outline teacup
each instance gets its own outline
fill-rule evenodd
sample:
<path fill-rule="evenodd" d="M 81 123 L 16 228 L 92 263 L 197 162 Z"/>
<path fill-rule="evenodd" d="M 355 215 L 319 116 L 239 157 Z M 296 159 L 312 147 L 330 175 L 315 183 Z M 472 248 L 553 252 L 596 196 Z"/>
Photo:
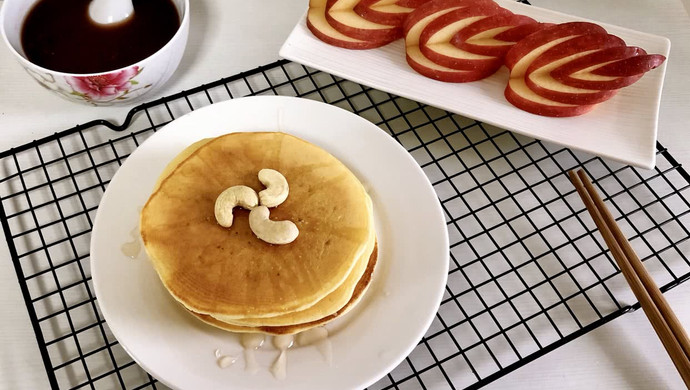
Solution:
<path fill-rule="evenodd" d="M 172 0 L 180 16 L 180 27 L 168 43 L 147 58 L 127 66 L 107 72 L 84 74 L 78 74 L 55 71 L 36 65 L 26 58 L 21 42 L 21 31 L 25 17 L 38 0 L 5 0 L 0 11 L 0 28 L 4 40 L 18 61 L 31 76 L 44 87 L 71 101 L 100 106 L 118 104 L 128 104 L 145 94 L 149 94 L 163 85 L 178 67 L 186 45 L 189 29 L 189 0 Z"/>

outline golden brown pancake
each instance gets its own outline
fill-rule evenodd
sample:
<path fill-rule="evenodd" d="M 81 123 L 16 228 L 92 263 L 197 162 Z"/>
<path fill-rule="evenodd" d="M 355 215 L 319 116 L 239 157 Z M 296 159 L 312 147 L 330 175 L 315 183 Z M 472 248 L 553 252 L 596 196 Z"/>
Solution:
<path fill-rule="evenodd" d="M 159 176 L 152 192 L 156 192 L 160 186 L 163 180 L 169 176 L 174 170 L 177 166 L 202 146 L 209 142 L 213 140 L 213 138 L 207 138 L 198 141 L 194 143 L 186 148 L 180 153 L 173 158 L 166 166 L 163 171 Z"/>
<path fill-rule="evenodd" d="M 165 287 L 188 309 L 197 313 L 233 319 L 273 317 L 303 310 L 314 305 L 344 284 L 359 260 L 370 251 L 374 227 L 370 200 L 357 178 L 337 159 L 318 147 L 300 139 L 283 133 L 233 133 L 194 144 L 173 161 L 142 211 L 140 224 L 142 237 L 148 254 Z M 287 245 L 270 245 L 256 238 L 248 226 L 247 210 L 234 209 L 235 221 L 229 229 L 216 224 L 214 213 L 215 198 L 225 189 L 234 185 L 247 185 L 258 191 L 264 189 L 257 177 L 258 171 L 264 168 L 276 169 L 285 176 L 290 186 L 290 194 L 285 202 L 271 211 L 271 220 L 292 220 L 300 230 L 299 238 Z"/>
<path fill-rule="evenodd" d="M 353 308 L 362 298 L 370 284 L 373 272 L 377 262 L 377 248 L 376 245 L 370 257 L 365 271 L 361 278 L 356 285 L 350 299 L 344 306 L 334 313 L 316 320 L 304 323 L 282 326 L 258 326 L 252 327 L 229 324 L 218 320 L 210 316 L 196 313 L 188 311 L 193 315 L 204 322 L 218 328 L 232 332 L 249 333 L 264 333 L 276 335 L 285 334 L 292 334 L 304 331 L 315 327 L 324 325 L 333 320 L 345 314 Z"/>
<path fill-rule="evenodd" d="M 370 261 L 371 254 L 376 243 L 374 235 L 370 243 L 366 250 L 365 255 L 361 256 L 357 263 L 344 282 L 332 292 L 311 306 L 302 310 L 285 313 L 277 316 L 256 318 L 247 317 L 239 319 L 231 318 L 226 318 L 221 315 L 211 315 L 218 320 L 232 325 L 256 327 L 257 326 L 266 326 L 271 327 L 298 324 L 314 321 L 330 315 L 339 310 L 350 301 L 357 284 L 364 274 Z"/>

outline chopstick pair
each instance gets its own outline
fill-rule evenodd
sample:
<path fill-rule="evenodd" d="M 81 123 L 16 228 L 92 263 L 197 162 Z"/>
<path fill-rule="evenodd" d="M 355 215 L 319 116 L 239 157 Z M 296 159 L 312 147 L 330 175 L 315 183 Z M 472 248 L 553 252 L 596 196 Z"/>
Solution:
<path fill-rule="evenodd" d="M 687 387 L 690 388 L 690 341 L 681 324 L 668 304 L 665 298 L 616 223 L 613 217 L 584 171 L 581 169 L 576 172 L 572 171 L 567 172 L 569 176 L 612 254 L 637 299 Z"/>

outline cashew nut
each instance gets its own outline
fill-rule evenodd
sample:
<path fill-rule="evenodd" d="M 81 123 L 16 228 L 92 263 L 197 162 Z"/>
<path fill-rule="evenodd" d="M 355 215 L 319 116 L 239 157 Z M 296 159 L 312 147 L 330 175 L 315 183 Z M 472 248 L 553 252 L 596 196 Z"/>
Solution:
<path fill-rule="evenodd" d="M 289 190 L 288 184 L 286 178 L 278 171 L 271 169 L 261 169 L 258 174 L 258 177 L 261 183 L 267 188 L 259 192 L 258 197 L 259 195 L 260 204 L 269 207 L 276 207 L 285 201 L 288 196 Z"/>
<path fill-rule="evenodd" d="M 239 206 L 249 210 L 258 205 L 258 197 L 255 191 L 250 187 L 242 185 L 238 185 L 227 188 L 216 199 L 214 210 L 216 219 L 219 225 L 226 227 L 230 227 L 233 222 L 233 211 L 234 207 Z"/>
<path fill-rule="evenodd" d="M 249 225 L 254 234 L 260 239 L 268 243 L 275 244 L 286 244 L 295 240 L 300 233 L 297 227 L 292 221 L 274 221 L 269 219 L 270 212 L 267 206 L 262 205 L 253 208 L 249 215 Z"/>

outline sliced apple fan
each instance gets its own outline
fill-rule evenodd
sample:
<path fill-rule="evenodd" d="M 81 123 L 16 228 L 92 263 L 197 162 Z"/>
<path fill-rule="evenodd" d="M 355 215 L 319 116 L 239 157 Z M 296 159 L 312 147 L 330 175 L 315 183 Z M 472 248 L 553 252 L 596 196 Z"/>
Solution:
<path fill-rule="evenodd" d="M 411 68 L 426 77 L 445 82 L 468 82 L 483 79 L 495 73 L 501 66 L 506 65 L 511 72 L 505 91 L 505 97 L 514 106 L 531 113 L 544 116 L 564 117 L 581 115 L 614 96 L 620 88 L 633 84 L 647 72 L 661 65 L 666 60 L 663 55 L 648 54 L 641 48 L 628 46 L 621 38 L 609 34 L 600 25 L 584 22 L 574 22 L 558 24 L 542 23 L 523 15 L 514 14 L 489 0 L 311 0 L 306 24 L 316 37 L 329 44 L 350 49 L 368 49 L 382 46 L 401 37 L 405 39 L 406 59 Z"/>

